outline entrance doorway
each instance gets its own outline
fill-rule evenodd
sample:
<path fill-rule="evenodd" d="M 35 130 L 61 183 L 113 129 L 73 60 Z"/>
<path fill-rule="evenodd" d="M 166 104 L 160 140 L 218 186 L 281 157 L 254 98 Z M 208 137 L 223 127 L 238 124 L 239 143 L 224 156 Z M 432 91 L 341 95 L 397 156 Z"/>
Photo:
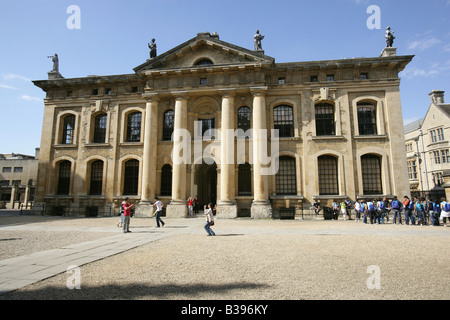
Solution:
<path fill-rule="evenodd" d="M 201 205 L 200 210 L 203 210 L 203 206 L 211 202 L 214 206 L 217 201 L 217 166 L 215 163 L 211 164 L 204 163 L 196 165 L 196 168 L 194 178 L 194 185 L 196 186 L 197 192 L 198 197 Z M 191 196 L 195 197 L 195 194 Z"/>

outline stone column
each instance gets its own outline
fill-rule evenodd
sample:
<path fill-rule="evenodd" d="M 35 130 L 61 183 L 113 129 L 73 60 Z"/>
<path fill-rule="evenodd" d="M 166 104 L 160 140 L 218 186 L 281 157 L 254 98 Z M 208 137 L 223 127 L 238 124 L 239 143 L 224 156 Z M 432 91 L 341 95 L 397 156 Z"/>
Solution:
<path fill-rule="evenodd" d="M 268 87 L 252 88 L 253 100 L 253 110 L 252 114 L 253 138 L 253 171 L 254 193 L 254 198 L 251 209 L 251 214 L 252 218 L 270 218 L 272 214 L 272 208 L 269 200 L 268 185 L 268 176 L 262 174 L 263 165 L 260 159 L 260 155 L 267 150 L 267 139 L 268 135 L 267 130 L 265 93 L 266 93 Z"/>
<path fill-rule="evenodd" d="M 191 140 L 187 130 L 187 98 L 186 93 L 180 93 L 176 95 L 175 104 L 174 133 L 173 132 L 174 141 L 172 155 L 173 164 L 172 173 L 172 198 L 171 202 L 167 207 L 166 215 L 169 217 L 181 218 L 179 217 L 187 217 L 186 188 L 187 165 L 191 160 L 191 155 L 190 150 L 191 144 Z"/>
<path fill-rule="evenodd" d="M 142 175 L 141 200 L 139 206 L 136 207 L 136 216 L 147 217 L 151 217 L 155 208 L 148 205 L 150 200 L 154 199 L 155 195 L 156 179 L 157 151 L 158 116 L 158 105 L 159 99 L 156 93 L 146 93 L 142 95 L 146 102 L 146 108 L 144 124 L 144 141 L 143 156 Z"/>
<path fill-rule="evenodd" d="M 225 218 L 237 218 L 237 206 L 235 200 L 235 172 L 234 139 L 234 93 L 227 92 L 222 96 L 221 142 L 220 165 L 221 170 L 220 175 L 220 198 L 217 209 L 217 216 Z"/>

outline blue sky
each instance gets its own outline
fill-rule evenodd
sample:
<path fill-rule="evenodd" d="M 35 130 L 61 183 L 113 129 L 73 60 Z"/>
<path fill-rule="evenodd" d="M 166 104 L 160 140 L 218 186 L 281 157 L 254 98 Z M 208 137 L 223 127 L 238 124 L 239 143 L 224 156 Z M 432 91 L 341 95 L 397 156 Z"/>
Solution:
<path fill-rule="evenodd" d="M 265 37 L 262 44 L 266 54 L 275 58 L 277 62 L 305 61 L 362 57 L 378 57 L 385 45 L 384 35 L 386 26 L 391 26 L 396 36 L 394 44 L 398 55 L 415 55 L 414 59 L 401 74 L 401 94 L 404 122 L 408 123 L 424 116 L 430 104 L 429 93 L 434 89 L 446 90 L 446 101 L 450 103 L 450 0 L 310 0 L 281 0 L 277 1 L 229 0 L 225 2 L 212 0 L 69 0 L 0 0 L 0 144 L 0 153 L 17 153 L 34 154 L 34 149 L 40 145 L 45 93 L 32 84 L 31 80 L 47 79 L 47 73 L 53 66 L 48 56 L 58 53 L 60 60 L 60 72 L 66 78 L 130 73 L 148 58 L 148 42 L 155 37 L 160 54 L 194 37 L 200 32 L 217 32 L 221 40 L 253 50 L 253 36 L 257 28 Z M 66 21 L 72 15 L 66 11 L 71 4 L 80 7 L 80 29 L 68 29 Z M 381 29 L 369 29 L 366 22 L 374 12 L 366 13 L 370 5 L 377 5 L 380 9 Z"/>

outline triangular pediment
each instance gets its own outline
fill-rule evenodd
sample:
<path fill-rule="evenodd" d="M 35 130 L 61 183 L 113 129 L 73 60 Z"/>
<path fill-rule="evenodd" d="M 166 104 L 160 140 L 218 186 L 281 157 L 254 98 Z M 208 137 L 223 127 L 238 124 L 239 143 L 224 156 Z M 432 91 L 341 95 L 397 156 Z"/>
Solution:
<path fill-rule="evenodd" d="M 263 63 L 274 63 L 275 59 L 266 55 L 260 51 L 252 51 L 220 40 L 217 34 L 201 33 L 194 38 L 170 50 L 147 61 L 134 69 L 136 73 L 146 72 L 152 70 L 169 69 L 200 68 L 206 67 L 210 64 L 217 66 Z"/>

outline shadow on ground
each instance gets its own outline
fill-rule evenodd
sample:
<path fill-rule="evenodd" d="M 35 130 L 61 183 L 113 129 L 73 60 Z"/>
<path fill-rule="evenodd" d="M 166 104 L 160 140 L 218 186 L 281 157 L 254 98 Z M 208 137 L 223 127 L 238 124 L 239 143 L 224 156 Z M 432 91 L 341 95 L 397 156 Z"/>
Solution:
<path fill-rule="evenodd" d="M 48 287 L 23 291 L 20 290 L 0 296 L 0 300 L 102 300 L 127 300 L 150 299 L 169 299 L 174 296 L 183 299 L 195 298 L 203 293 L 209 293 L 213 292 L 219 296 L 231 290 L 252 290 L 271 287 L 269 285 L 252 283 L 234 283 L 215 285 L 217 284 L 204 284 L 182 285 L 175 284 L 153 285 L 134 283 L 135 284 L 121 285 L 87 286 L 81 285 L 81 289 L 69 289 L 66 287 Z"/>

